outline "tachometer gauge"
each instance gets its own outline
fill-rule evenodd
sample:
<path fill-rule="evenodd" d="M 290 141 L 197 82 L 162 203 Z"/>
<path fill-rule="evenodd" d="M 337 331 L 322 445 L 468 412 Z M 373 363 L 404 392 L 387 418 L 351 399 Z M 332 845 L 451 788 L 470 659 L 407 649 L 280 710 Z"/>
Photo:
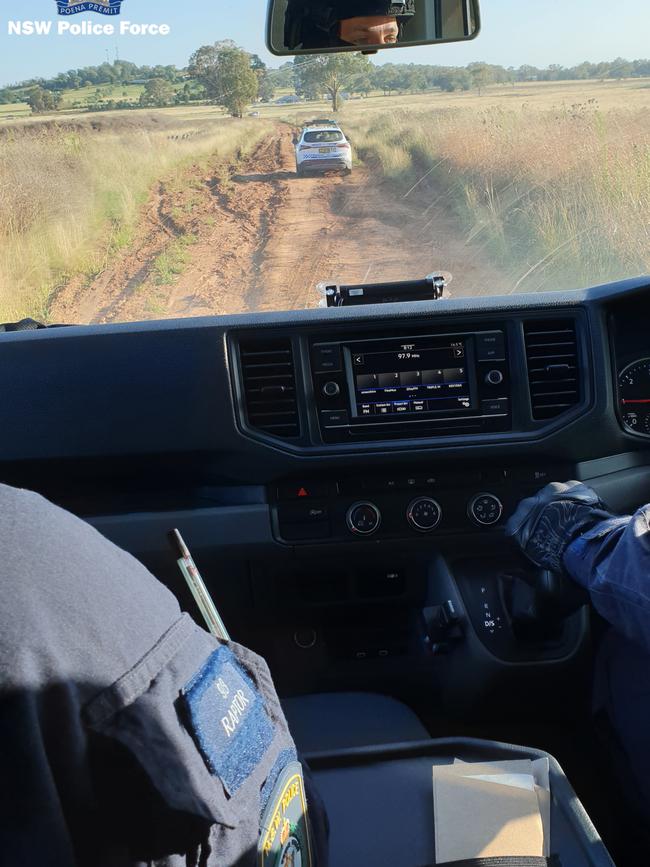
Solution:
<path fill-rule="evenodd" d="M 650 358 L 646 358 L 635 361 L 623 369 L 619 375 L 619 401 L 621 418 L 626 429 L 632 432 L 650 436 Z"/>

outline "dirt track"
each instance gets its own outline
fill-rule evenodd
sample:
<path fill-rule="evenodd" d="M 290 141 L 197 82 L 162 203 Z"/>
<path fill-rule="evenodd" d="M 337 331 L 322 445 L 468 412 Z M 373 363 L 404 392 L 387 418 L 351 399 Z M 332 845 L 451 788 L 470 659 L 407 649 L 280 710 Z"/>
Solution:
<path fill-rule="evenodd" d="M 97 322 L 309 307 L 318 303 L 314 287 L 320 281 L 356 282 L 416 278 L 438 269 L 453 272 L 453 294 L 484 294 L 499 276 L 481 249 L 467 244 L 455 220 L 440 206 L 429 207 L 435 196 L 421 186 L 410 195 L 399 198 L 368 169 L 356 167 L 351 176 L 297 177 L 289 127 L 283 126 L 253 150 L 236 169 L 215 163 L 209 172 L 194 167 L 179 177 L 159 184 L 151 196 L 132 243 L 91 280 L 75 279 L 57 292 L 49 310 L 53 322 Z M 169 259 L 170 253 L 182 257 L 175 274 L 161 267 L 161 259 Z"/>

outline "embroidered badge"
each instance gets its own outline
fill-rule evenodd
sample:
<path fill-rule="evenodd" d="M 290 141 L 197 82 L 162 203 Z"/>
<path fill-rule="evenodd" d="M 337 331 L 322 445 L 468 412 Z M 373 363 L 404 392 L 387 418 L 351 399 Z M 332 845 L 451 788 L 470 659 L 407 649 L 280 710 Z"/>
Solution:
<path fill-rule="evenodd" d="M 182 692 L 192 733 L 210 771 L 219 777 L 228 795 L 233 795 L 257 766 L 273 740 L 273 726 L 267 714 L 263 699 L 250 677 L 229 648 L 220 646 L 209 658 L 205 664 L 185 687 Z"/>
<path fill-rule="evenodd" d="M 262 818 L 258 851 L 258 867 L 311 867 L 313 863 L 302 768 L 299 762 L 291 762 L 280 775 Z"/>

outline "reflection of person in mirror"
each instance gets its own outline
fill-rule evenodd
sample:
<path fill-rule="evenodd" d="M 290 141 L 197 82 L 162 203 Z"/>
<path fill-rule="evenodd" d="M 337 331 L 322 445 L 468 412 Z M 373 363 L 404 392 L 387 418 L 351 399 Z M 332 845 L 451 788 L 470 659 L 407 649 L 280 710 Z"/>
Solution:
<path fill-rule="evenodd" d="M 404 28 L 415 14 L 415 0 L 396 2 L 388 0 L 322 0 L 288 0 L 285 21 L 285 48 L 317 49 L 355 45 L 368 46 L 395 44 L 403 38 Z"/>
<path fill-rule="evenodd" d="M 339 34 L 342 41 L 354 45 L 377 45 L 392 44 L 397 42 L 400 31 L 396 16 L 379 15 L 375 16 L 361 16 L 340 20 L 339 25 Z"/>

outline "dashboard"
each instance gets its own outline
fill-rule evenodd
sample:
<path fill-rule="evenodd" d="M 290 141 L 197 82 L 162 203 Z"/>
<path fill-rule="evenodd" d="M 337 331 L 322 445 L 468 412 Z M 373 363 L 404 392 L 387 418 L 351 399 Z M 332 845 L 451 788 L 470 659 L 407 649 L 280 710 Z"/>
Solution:
<path fill-rule="evenodd" d="M 240 429 L 255 438 L 294 451 L 333 451 L 326 446 L 339 445 L 337 452 L 349 451 L 349 447 L 379 442 L 381 449 L 394 448 L 406 440 L 422 443 L 498 441 L 504 433 L 533 438 L 559 418 L 567 419 L 589 406 L 592 379 L 588 322 L 579 308 L 563 316 L 538 314 L 533 316 L 486 317 L 481 321 L 451 318 L 423 327 L 414 322 L 408 330 L 379 328 L 360 322 L 352 332 L 335 327 L 328 332 L 250 337 L 244 333 L 228 335 Z M 512 377 L 513 368 L 526 375 Z"/>
<path fill-rule="evenodd" d="M 565 684 L 568 697 L 589 645 L 587 612 L 532 623 L 521 571 L 528 568 L 504 540 L 504 524 L 520 500 L 553 479 L 577 478 L 593 485 L 614 510 L 627 511 L 650 499 L 650 282 L 642 279 L 575 292 L 435 301 L 89 327 L 76 326 L 0 335 L 0 481 L 34 489 L 76 513 L 148 565 L 192 610 L 165 539 L 171 526 L 182 530 L 234 634 L 266 656 L 284 693 L 342 687 L 431 691 L 446 709 L 511 690 L 513 671 L 525 674 L 533 707 L 541 678 L 552 677 L 555 691 Z M 521 709 L 526 691 L 517 680 Z"/>

